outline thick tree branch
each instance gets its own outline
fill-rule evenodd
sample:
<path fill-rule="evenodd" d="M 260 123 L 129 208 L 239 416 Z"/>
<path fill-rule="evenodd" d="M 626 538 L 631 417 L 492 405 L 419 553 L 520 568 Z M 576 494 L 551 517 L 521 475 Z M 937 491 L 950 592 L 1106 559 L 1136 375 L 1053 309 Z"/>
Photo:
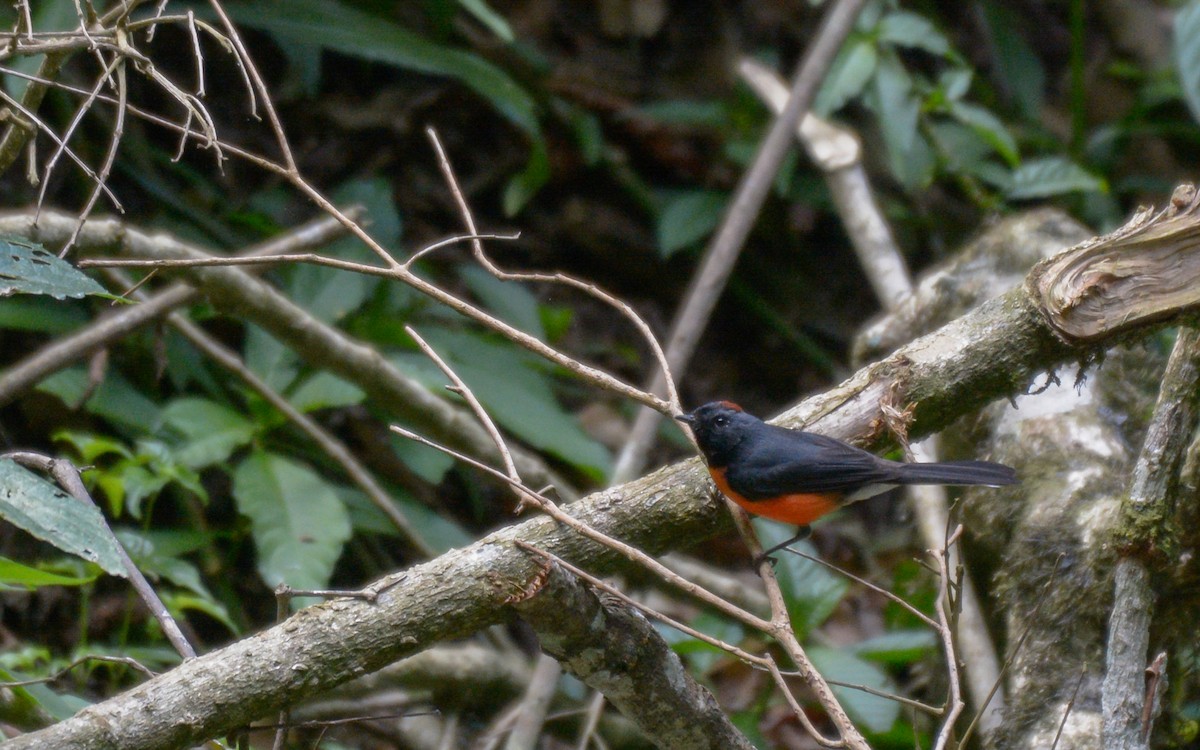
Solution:
<path fill-rule="evenodd" d="M 752 748 L 746 737 L 731 724 L 711 694 L 694 680 L 675 653 L 640 613 L 612 599 L 606 599 L 552 562 L 543 559 L 543 574 L 528 591 L 519 595 L 514 607 L 538 634 L 542 648 L 579 679 L 605 694 L 606 698 L 637 723 L 657 747 L 696 750 L 707 748 Z"/>
<path fill-rule="evenodd" d="M 1162 555 L 1177 543 L 1169 534 L 1179 474 L 1197 426 L 1197 410 L 1200 406 L 1200 332 L 1190 327 L 1181 329 L 1164 375 L 1154 414 L 1135 467 L 1128 496 L 1123 508 L 1130 529 L 1124 532 L 1134 538 L 1124 540 L 1136 554 Z M 1148 646 L 1155 599 L 1146 562 L 1130 554 L 1119 561 L 1115 570 L 1113 607 L 1109 623 L 1105 674 L 1102 693 L 1104 747 L 1119 750 L 1138 750 L 1149 747 L 1149 737 L 1157 695 L 1147 689 Z"/>

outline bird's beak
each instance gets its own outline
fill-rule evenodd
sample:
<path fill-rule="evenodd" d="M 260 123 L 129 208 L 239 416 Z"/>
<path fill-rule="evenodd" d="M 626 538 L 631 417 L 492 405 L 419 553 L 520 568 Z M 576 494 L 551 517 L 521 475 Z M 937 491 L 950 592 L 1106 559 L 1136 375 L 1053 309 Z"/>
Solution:
<path fill-rule="evenodd" d="M 693 425 L 694 421 L 694 416 L 690 414 L 681 414 L 679 415 L 675 415 L 674 419 L 688 425 L 689 427 Z"/>

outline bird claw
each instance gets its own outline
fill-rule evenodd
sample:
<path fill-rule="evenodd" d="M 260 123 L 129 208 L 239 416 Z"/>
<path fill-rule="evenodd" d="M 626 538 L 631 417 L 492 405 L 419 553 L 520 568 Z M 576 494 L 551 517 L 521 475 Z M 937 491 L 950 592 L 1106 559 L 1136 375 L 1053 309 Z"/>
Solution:
<path fill-rule="evenodd" d="M 812 532 L 811 526 L 806 525 L 797 528 L 797 533 L 792 537 L 779 544 L 773 546 L 760 554 L 754 556 L 752 560 L 754 569 L 758 569 L 764 561 L 769 562 L 772 567 L 776 567 L 778 560 L 770 555 L 776 552 L 789 547 L 793 544 L 808 538 Z"/>

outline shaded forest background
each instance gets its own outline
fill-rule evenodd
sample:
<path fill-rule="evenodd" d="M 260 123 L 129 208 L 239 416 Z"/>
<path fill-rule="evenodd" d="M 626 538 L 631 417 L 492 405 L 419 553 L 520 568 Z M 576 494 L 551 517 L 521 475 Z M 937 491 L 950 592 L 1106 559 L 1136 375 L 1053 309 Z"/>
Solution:
<path fill-rule="evenodd" d="M 706 246 L 771 118 L 737 74 L 738 59 L 749 56 L 789 77 L 824 10 L 807 2 L 663 2 L 278 0 L 226 4 L 267 81 L 302 174 L 340 206 L 363 205 L 372 235 L 401 258 L 463 229 L 425 130 L 436 128 L 483 232 L 521 234 L 488 244 L 492 256 L 508 268 L 568 271 L 627 300 L 663 338 Z M 1050 203 L 1099 233 L 1112 229 L 1140 204 L 1164 202 L 1178 182 L 1194 178 L 1200 143 L 1200 3 L 981 1 L 962 3 L 869 3 L 822 86 L 814 110 L 856 130 L 878 199 L 912 270 L 943 260 L 997 219 Z M 0 392 L 0 446 L 64 455 L 85 466 L 88 486 L 199 651 L 209 650 L 275 621 L 274 586 L 352 588 L 423 558 L 327 457 L 268 404 L 170 328 L 154 325 L 18 392 Z M 690 368 L 677 375 L 686 406 L 725 397 L 765 416 L 850 373 L 851 339 L 880 309 L 852 251 L 821 175 L 797 146 L 786 160 Z M 603 487 L 634 416 L 634 405 L 594 389 L 399 285 L 325 268 L 293 265 L 265 272 L 266 278 L 318 318 L 363 341 L 439 395 L 444 381 L 402 329 L 412 324 L 453 364 L 504 429 L 580 490 Z M 511 520 L 512 498 L 481 474 L 387 432 L 393 420 L 355 384 L 314 367 L 260 329 L 199 301 L 187 313 L 297 408 L 342 439 L 385 487 L 430 552 L 445 552 Z M 239 251 L 320 215 L 313 203 L 270 172 L 207 147 L 179 149 L 178 135 L 130 117 L 107 180 L 128 224 L 222 252 Z M 0 526 L 0 555 L 28 566 L 1 573 L 0 665 L 13 680 L 53 674 L 86 653 L 128 656 L 157 671 L 178 659 L 123 582 L 8 525 Z M 787 589 L 831 675 L 920 698 L 940 691 L 937 645 L 899 608 L 814 566 L 802 566 Z M 465 244 L 430 253 L 419 271 L 533 335 L 638 384 L 652 371 L 646 347 L 611 309 L 558 287 L 502 284 L 471 264 Z M 878 500 L 818 528 L 819 553 L 929 609 L 935 592 L 932 576 L 912 559 L 917 542 L 902 501 Z M 749 735 L 766 747 L 808 747 L 758 677 L 704 644 L 668 635 Z M 0 368 L 7 368 L 114 308 L 109 299 L 0 298 Z M 44 173 L 54 142 L 43 131 L 0 178 L 6 210 L 35 204 L 76 213 L 88 202 L 96 182 L 67 161 Z M 205 36 L 203 100 L 223 141 L 275 157 L 274 137 L 248 107 L 243 72 Z M 0 722 L 25 730 L 141 680 L 127 665 L 91 662 L 13 702 Z M 851 691 L 843 698 L 876 747 L 927 746 L 932 724 Z M 425 686 L 413 693 L 483 732 L 521 686 L 499 678 L 476 693 Z M 183 22 L 162 24 L 140 47 L 161 74 L 192 92 L 198 84 L 194 39 Z M 74 129 L 69 148 L 89 165 L 103 164 L 116 123 L 113 107 L 95 107 Z M 1200 709 L 1193 664 L 1177 675 L 1171 745 L 1193 740 Z M 399 729 L 347 727 L 328 732 L 321 747 L 419 746 Z M 34 30 L 66 32 L 79 26 L 73 0 L 40 0 L 29 7 Z M 181 108 L 146 76 L 129 76 L 129 101 L 179 121 Z M 81 95 L 52 87 L 37 113 L 58 134 L 70 129 Z M 70 57 L 57 80 L 86 91 L 99 76 L 96 58 L 83 49 Z M 691 550 L 742 575 L 746 551 L 731 537 Z M 40 59 L 10 55 L 3 84 L 17 98 Z M 649 465 L 691 454 L 682 435 L 666 424 Z M 699 607 L 676 604 L 697 627 L 740 637 Z M 320 252 L 366 262 L 365 246 L 341 237 Z M 534 652 L 529 634 L 516 625 L 504 635 L 515 654 Z M 563 712 L 587 702 L 581 685 L 567 684 L 558 699 Z M 213 19 L 206 6 L 171 3 L 166 11 Z M 21 9 L 5 8 L 0 23 L 21 35 Z M 571 738 L 576 719 L 567 717 L 554 730 Z M 93 215 L 115 213 L 103 196 Z"/>

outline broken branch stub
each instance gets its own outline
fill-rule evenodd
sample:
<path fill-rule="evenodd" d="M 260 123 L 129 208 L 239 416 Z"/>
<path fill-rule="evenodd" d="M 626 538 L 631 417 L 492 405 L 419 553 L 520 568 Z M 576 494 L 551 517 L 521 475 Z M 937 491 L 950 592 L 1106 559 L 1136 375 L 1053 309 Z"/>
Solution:
<path fill-rule="evenodd" d="M 1098 340 L 1152 322 L 1180 315 L 1184 311 L 1200 308 L 1200 194 L 1191 183 L 1177 187 L 1168 206 L 1159 212 L 1150 207 L 1138 211 L 1127 223 L 1110 234 L 1081 243 L 1035 266 L 1027 278 L 1028 291 L 1051 328 L 1066 340 L 1081 343 Z"/>

